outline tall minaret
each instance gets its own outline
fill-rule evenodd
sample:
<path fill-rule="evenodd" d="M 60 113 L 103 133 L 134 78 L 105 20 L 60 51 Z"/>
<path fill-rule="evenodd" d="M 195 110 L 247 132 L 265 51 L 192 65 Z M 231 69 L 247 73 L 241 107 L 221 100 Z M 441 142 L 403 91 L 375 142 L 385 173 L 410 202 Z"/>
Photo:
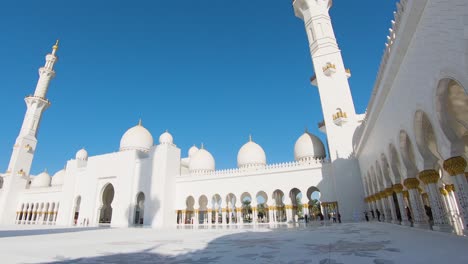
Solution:
<path fill-rule="evenodd" d="M 352 137 L 357 124 L 357 119 L 348 81 L 351 72 L 345 68 L 340 50 L 337 43 L 329 14 L 329 10 L 332 5 L 332 0 L 294 0 L 293 4 L 295 15 L 304 21 L 309 43 L 310 51 L 314 67 L 315 75 L 311 80 L 311 83 L 318 86 L 324 118 L 324 126 L 320 129 L 326 133 L 329 145 L 330 157 L 332 161 L 338 158 L 347 158 L 352 152 Z"/>
<path fill-rule="evenodd" d="M 58 40 L 53 46 L 51 53 L 46 55 L 46 61 L 44 66 L 39 69 L 39 79 L 37 83 L 34 95 L 30 95 L 25 98 L 27 109 L 19 135 L 16 140 L 9 163 L 7 172 L 4 175 L 3 191 L 0 200 L 0 221 L 4 223 L 9 220 L 14 219 L 14 215 L 12 212 L 16 209 L 17 193 L 21 190 L 28 187 L 29 177 L 31 167 L 37 143 L 36 137 L 43 112 L 50 106 L 50 102 L 45 98 L 49 87 L 50 82 L 55 76 L 54 66 L 58 59 L 56 55 L 58 48 Z"/>

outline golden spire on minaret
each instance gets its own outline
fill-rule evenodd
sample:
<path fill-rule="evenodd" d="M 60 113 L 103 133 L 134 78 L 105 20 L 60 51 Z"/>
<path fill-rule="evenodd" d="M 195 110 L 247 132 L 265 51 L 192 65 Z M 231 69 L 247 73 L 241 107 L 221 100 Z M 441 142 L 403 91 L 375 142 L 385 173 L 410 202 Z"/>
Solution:
<path fill-rule="evenodd" d="M 53 45 L 52 49 L 52 53 L 54 56 L 59 47 L 59 40 L 57 39 L 55 44 Z"/>

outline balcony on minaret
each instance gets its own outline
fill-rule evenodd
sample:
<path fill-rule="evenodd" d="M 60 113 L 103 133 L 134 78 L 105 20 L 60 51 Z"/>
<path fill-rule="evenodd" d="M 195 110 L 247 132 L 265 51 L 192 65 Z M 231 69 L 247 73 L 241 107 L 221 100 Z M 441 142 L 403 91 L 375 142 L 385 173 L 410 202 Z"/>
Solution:
<path fill-rule="evenodd" d="M 326 134 L 326 129 L 325 122 L 323 119 L 322 121 L 318 123 L 318 127 L 321 132 L 325 134 Z"/>
<path fill-rule="evenodd" d="M 32 153 L 33 151 L 33 147 L 28 144 L 24 146 L 26 147 L 25 148 L 27 152 Z"/>
<path fill-rule="evenodd" d="M 348 79 L 351 77 L 351 70 L 350 69 L 346 69 L 345 72 Z"/>
<path fill-rule="evenodd" d="M 22 169 L 20 169 L 17 173 L 17 175 L 21 176 L 25 176 L 26 174 L 26 172 Z"/>
<path fill-rule="evenodd" d="M 310 81 L 311 85 L 316 86 L 318 86 L 317 82 L 317 78 L 315 74 L 310 78 Z"/>
<path fill-rule="evenodd" d="M 347 113 L 342 111 L 341 109 L 336 109 L 338 110 L 336 114 L 333 115 L 333 121 L 336 125 L 340 126 L 347 122 L 348 116 L 347 118 Z"/>
<path fill-rule="evenodd" d="M 323 71 L 325 75 L 330 76 L 336 72 L 336 68 L 335 64 L 329 63 L 328 63 L 323 67 Z"/>

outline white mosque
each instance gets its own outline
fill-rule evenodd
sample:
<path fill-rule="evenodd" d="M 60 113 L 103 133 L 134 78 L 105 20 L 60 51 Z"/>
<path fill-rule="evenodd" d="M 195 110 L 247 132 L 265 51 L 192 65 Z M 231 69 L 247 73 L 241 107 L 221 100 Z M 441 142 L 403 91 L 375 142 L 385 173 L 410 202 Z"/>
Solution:
<path fill-rule="evenodd" d="M 57 62 L 58 41 L 46 57 L 46 64 L 39 69 L 39 80 L 34 94 L 26 97 L 27 111 L 19 134 L 14 145 L 8 169 L 0 178 L 0 224 L 73 226 L 73 225 L 125 227 L 140 225 L 156 228 L 182 226 L 249 225 L 295 223 L 307 215 L 311 220 L 322 213 L 326 219 L 340 216 L 342 221 L 358 221 L 364 219 L 364 210 L 386 222 L 466 235 L 468 220 L 468 189 L 466 167 L 468 148 L 468 6 L 467 0 L 402 0 L 397 4 L 381 64 L 366 114 L 356 114 L 348 81 L 352 74 L 345 66 L 334 33 L 329 12 L 333 0 L 293 0 L 294 14 L 304 21 L 315 73 L 310 82 L 319 90 L 324 119 L 318 127 L 327 137 L 327 149 L 318 137 L 306 131 L 298 138 L 294 147 L 294 161 L 269 165 L 264 150 L 251 138 L 240 148 L 237 158 L 238 167 L 226 170 L 216 170 L 214 157 L 203 146 L 190 148 L 187 154 L 178 147 L 172 135 L 166 130 L 155 143 L 152 135 L 141 122 L 127 130 L 121 138 L 119 151 L 90 157 L 85 149 L 78 150 L 75 158 L 66 162 L 65 168 L 51 176 L 46 172 L 33 176 L 30 171 L 37 144 L 37 130 L 43 113 L 50 105 L 46 97 L 50 82 L 55 76 L 54 66 Z"/>

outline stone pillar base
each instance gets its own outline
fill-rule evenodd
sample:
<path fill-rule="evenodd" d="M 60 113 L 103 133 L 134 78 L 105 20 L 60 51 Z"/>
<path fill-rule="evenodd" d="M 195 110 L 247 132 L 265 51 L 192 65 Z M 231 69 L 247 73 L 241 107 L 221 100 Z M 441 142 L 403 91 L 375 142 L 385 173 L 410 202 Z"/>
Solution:
<path fill-rule="evenodd" d="M 409 226 L 410 227 L 411 226 L 411 222 L 409 221 L 404 221 L 404 219 L 401 223 L 402 226 Z"/>
<path fill-rule="evenodd" d="M 430 230 L 430 225 L 427 223 L 415 223 L 412 225 L 416 228 L 424 229 L 426 230 Z"/>
<path fill-rule="evenodd" d="M 451 226 L 447 224 L 444 224 L 440 225 L 435 225 L 432 227 L 434 231 L 444 232 L 449 233 L 454 233 L 454 231 L 452 227 L 453 226 Z"/>

